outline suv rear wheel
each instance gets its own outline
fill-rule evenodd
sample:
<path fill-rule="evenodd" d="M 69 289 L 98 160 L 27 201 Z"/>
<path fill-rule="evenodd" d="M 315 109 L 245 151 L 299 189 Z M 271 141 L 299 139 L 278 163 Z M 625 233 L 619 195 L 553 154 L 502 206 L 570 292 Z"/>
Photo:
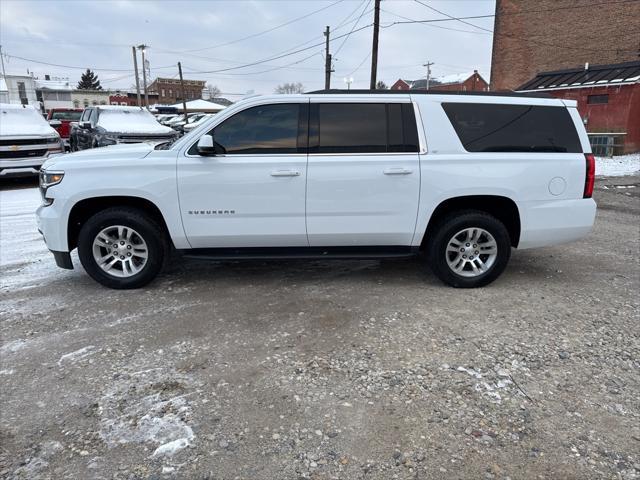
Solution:
<path fill-rule="evenodd" d="M 81 228 L 78 239 L 78 254 L 83 267 L 91 277 L 103 285 L 117 289 L 129 289 L 142 287 L 152 281 L 161 269 L 168 250 L 166 238 L 163 229 L 141 211 L 133 208 L 123 207 L 114 207 L 102 211 L 89 218 Z"/>
<path fill-rule="evenodd" d="M 484 212 L 470 211 L 454 213 L 446 217 L 438 226 L 434 235 L 428 242 L 427 246 L 429 263 L 435 274 L 444 282 L 455 287 L 466 288 L 472 288 L 484 286 L 492 282 L 504 271 L 510 258 L 511 248 L 509 233 L 503 223 L 496 218 Z"/>

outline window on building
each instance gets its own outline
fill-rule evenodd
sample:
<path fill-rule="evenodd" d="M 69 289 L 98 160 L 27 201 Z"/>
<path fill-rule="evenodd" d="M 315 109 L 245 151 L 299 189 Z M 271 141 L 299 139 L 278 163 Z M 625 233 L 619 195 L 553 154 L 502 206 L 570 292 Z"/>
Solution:
<path fill-rule="evenodd" d="M 614 155 L 618 155 L 622 154 L 624 143 L 624 134 L 589 134 L 589 139 L 592 151 L 595 155 L 611 157 Z"/>
<path fill-rule="evenodd" d="M 607 94 L 603 94 L 599 95 L 589 95 L 587 99 L 587 103 L 590 104 L 607 104 L 609 95 Z"/>
<path fill-rule="evenodd" d="M 28 104 L 28 100 L 26 91 L 26 87 L 24 82 L 17 82 L 18 92 L 21 104 L 25 105 Z"/>
<path fill-rule="evenodd" d="M 161 89 L 161 96 L 164 97 L 165 95 L 165 89 Z"/>
<path fill-rule="evenodd" d="M 89 101 L 88 99 L 84 99 L 83 103 L 85 108 L 89 106 Z"/>
<path fill-rule="evenodd" d="M 73 100 L 74 108 L 80 108 L 80 101 L 78 100 Z"/>
<path fill-rule="evenodd" d="M 544 106 L 456 103 L 443 103 L 442 106 L 465 149 L 470 152 L 555 152 L 578 153 L 582 152 L 580 141 L 571 117 L 566 108 Z"/>
<path fill-rule="evenodd" d="M 299 104 L 278 104 L 274 105 L 265 105 L 249 108 L 234 115 L 216 127 L 210 133 L 223 153 L 230 154 L 276 154 L 297 153 L 306 149 L 306 135 L 303 141 L 304 145 L 298 145 L 299 116 L 300 108 Z M 197 144 L 194 144 L 189 153 L 197 155 Z"/>

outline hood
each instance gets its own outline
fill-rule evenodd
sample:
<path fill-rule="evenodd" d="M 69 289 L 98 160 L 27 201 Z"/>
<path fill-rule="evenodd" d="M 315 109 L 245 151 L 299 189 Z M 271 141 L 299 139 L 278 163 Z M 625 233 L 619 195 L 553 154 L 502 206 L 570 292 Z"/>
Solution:
<path fill-rule="evenodd" d="M 100 110 L 97 125 L 110 133 L 142 135 L 152 135 L 175 134 L 171 128 L 161 125 L 150 113 L 145 110 L 122 110 L 124 111 L 104 109 Z"/>
<path fill-rule="evenodd" d="M 147 156 L 154 149 L 153 145 L 146 143 L 135 143 L 133 144 L 118 144 L 99 148 L 95 148 L 53 157 L 49 159 L 44 163 L 42 168 L 48 168 L 55 167 L 64 168 L 66 164 L 71 164 L 79 162 L 103 160 L 107 158 L 115 160 L 132 159 L 141 159 Z"/>
<path fill-rule="evenodd" d="M 58 136 L 57 132 L 52 128 L 39 112 L 32 108 L 20 108 L 14 105 L 8 105 L 0 104 L 0 137 L 47 137 Z"/>

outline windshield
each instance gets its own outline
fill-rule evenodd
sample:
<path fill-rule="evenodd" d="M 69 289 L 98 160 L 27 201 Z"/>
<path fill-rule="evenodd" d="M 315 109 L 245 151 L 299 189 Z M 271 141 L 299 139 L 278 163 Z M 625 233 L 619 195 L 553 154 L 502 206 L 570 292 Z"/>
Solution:
<path fill-rule="evenodd" d="M 77 121 L 79 120 L 82 114 L 82 111 L 56 111 L 52 113 L 51 118 L 52 120 Z"/>

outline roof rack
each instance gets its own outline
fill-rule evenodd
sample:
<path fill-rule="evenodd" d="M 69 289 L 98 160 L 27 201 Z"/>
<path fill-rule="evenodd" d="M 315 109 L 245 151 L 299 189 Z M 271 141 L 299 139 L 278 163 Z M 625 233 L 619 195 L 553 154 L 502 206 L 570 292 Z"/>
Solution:
<path fill-rule="evenodd" d="M 304 94 L 322 94 L 326 95 L 343 94 L 395 94 L 428 95 L 447 95 L 470 96 L 489 96 L 512 97 L 516 97 L 555 98 L 546 93 L 539 93 L 506 91 L 502 92 L 498 91 L 451 91 L 429 90 L 381 90 L 359 89 L 351 89 L 347 90 L 343 89 L 325 89 L 306 92 Z"/>

